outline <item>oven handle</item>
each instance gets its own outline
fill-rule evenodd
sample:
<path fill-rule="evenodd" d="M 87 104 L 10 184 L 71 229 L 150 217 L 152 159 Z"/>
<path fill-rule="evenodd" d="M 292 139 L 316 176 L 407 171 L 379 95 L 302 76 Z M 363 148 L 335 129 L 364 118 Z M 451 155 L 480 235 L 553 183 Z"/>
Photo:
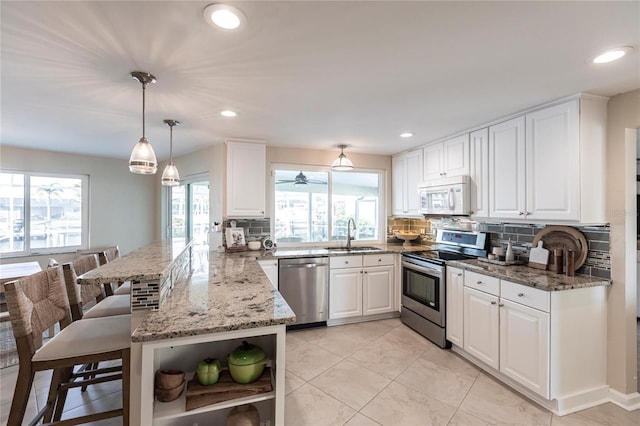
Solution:
<path fill-rule="evenodd" d="M 441 270 L 438 269 L 419 266 L 414 263 L 406 261 L 402 261 L 402 266 L 412 270 L 416 270 L 417 271 L 426 273 L 435 276 L 439 278 L 442 278 L 443 274 Z"/>

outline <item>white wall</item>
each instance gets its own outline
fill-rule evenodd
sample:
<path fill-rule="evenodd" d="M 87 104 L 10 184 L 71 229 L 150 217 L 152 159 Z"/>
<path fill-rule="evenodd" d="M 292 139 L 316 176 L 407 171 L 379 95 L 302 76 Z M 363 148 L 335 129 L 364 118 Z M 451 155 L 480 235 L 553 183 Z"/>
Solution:
<path fill-rule="evenodd" d="M 123 254 L 149 243 L 158 237 L 157 231 L 159 222 L 156 214 L 157 196 L 156 186 L 159 176 L 136 175 L 129 172 L 127 160 L 86 156 L 2 146 L 0 150 L 0 169 L 5 170 L 32 171 L 89 175 L 89 233 L 89 246 L 96 247 L 118 245 Z M 46 266 L 49 256 L 35 256 L 27 258 L 11 258 L 3 259 L 3 263 L 8 263 L 35 260 L 39 261 L 42 266 Z M 59 262 L 69 261 L 74 257 L 74 253 L 52 255 Z"/>
<path fill-rule="evenodd" d="M 636 242 L 635 226 L 629 226 L 635 222 L 635 203 L 628 199 L 636 192 L 635 171 L 635 160 L 632 153 L 635 141 L 626 141 L 625 130 L 640 128 L 640 89 L 612 97 L 608 104 L 607 137 L 607 212 L 611 230 L 610 234 L 612 275 L 613 284 L 608 291 L 608 382 L 613 389 L 624 394 L 634 393 L 637 389 L 636 328 L 636 284 L 635 280 L 636 256 L 635 248 Z"/>

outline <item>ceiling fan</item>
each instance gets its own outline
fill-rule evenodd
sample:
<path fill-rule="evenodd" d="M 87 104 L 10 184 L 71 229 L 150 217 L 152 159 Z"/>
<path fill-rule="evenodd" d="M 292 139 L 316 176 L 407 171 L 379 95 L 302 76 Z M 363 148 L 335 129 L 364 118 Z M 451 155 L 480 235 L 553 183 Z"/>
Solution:
<path fill-rule="evenodd" d="M 327 182 L 325 181 L 310 179 L 300 171 L 293 180 L 291 179 L 281 179 L 276 181 L 276 184 L 292 183 L 297 186 L 299 185 L 316 184 L 327 184 Z"/>

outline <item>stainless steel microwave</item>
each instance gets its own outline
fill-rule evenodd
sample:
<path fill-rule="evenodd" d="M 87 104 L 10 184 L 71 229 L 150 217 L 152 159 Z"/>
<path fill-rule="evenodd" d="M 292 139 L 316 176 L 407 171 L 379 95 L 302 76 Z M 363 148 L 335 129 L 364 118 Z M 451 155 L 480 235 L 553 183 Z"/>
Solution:
<path fill-rule="evenodd" d="M 469 176 L 465 176 L 447 177 L 425 182 L 420 186 L 419 191 L 420 202 L 419 209 L 420 213 L 431 215 L 470 215 L 470 181 Z"/>

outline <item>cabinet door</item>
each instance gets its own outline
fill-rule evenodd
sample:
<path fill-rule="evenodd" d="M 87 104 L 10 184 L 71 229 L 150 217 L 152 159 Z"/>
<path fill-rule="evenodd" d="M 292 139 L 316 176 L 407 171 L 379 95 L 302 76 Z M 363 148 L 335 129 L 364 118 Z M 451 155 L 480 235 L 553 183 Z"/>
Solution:
<path fill-rule="evenodd" d="M 549 359 L 549 340 L 550 314 L 503 299 L 501 299 L 500 314 L 500 371 L 545 398 L 549 400 L 549 376 L 550 372 Z"/>
<path fill-rule="evenodd" d="M 405 195 L 407 183 L 407 173 L 406 169 L 407 165 L 407 161 L 406 156 L 392 157 L 392 214 L 395 215 L 401 216 L 408 213 L 408 208 L 405 203 L 406 197 Z"/>
<path fill-rule="evenodd" d="M 525 178 L 525 147 L 524 130 L 525 120 L 523 116 L 489 127 L 489 213 L 491 217 L 500 218 L 524 218 L 526 210 L 525 206 L 526 198 L 525 193 L 526 189 Z"/>
<path fill-rule="evenodd" d="M 447 177 L 468 175 L 470 170 L 469 141 L 469 134 L 464 134 L 443 142 L 443 151 L 444 173 Z"/>
<path fill-rule="evenodd" d="M 463 272 L 461 269 L 447 266 L 446 271 L 446 338 L 453 344 L 459 347 L 464 347 L 464 330 L 463 291 L 464 287 L 463 278 Z"/>
<path fill-rule="evenodd" d="M 474 132 L 470 134 L 470 146 L 471 160 L 470 164 L 471 190 L 471 205 L 472 217 L 489 217 L 489 158 L 488 129 L 486 128 Z"/>
<path fill-rule="evenodd" d="M 427 181 L 443 177 L 444 168 L 443 159 L 444 155 L 442 142 L 425 146 L 423 149 L 423 180 Z"/>
<path fill-rule="evenodd" d="M 579 168 L 580 155 L 579 148 L 579 112 L 578 99 L 531 113 L 526 115 L 526 212 L 528 219 L 553 220 L 569 220 L 576 221 L 580 219 L 579 214 L 580 189 Z"/>
<path fill-rule="evenodd" d="M 418 186 L 422 180 L 422 151 L 417 151 L 409 152 L 406 157 L 406 185 L 405 192 L 407 213 L 410 215 L 420 215 L 419 210 L 419 197 Z"/>
<path fill-rule="evenodd" d="M 497 370 L 499 367 L 499 318 L 498 297 L 466 287 L 464 287 L 464 349 L 468 352 Z"/>
<path fill-rule="evenodd" d="M 378 267 L 364 268 L 363 287 L 363 315 L 369 315 L 390 312 L 394 311 L 394 283 L 393 266 L 382 266 Z"/>
<path fill-rule="evenodd" d="M 227 141 L 226 146 L 226 208 L 228 217 L 264 217 L 265 207 L 266 152 L 266 146 L 262 143 L 236 142 Z"/>
<path fill-rule="evenodd" d="M 330 271 L 329 294 L 329 319 L 347 318 L 357 316 L 362 316 L 363 312 L 362 303 L 363 298 L 362 291 L 362 269 L 358 268 L 351 268 L 347 269 L 335 269 Z"/>

